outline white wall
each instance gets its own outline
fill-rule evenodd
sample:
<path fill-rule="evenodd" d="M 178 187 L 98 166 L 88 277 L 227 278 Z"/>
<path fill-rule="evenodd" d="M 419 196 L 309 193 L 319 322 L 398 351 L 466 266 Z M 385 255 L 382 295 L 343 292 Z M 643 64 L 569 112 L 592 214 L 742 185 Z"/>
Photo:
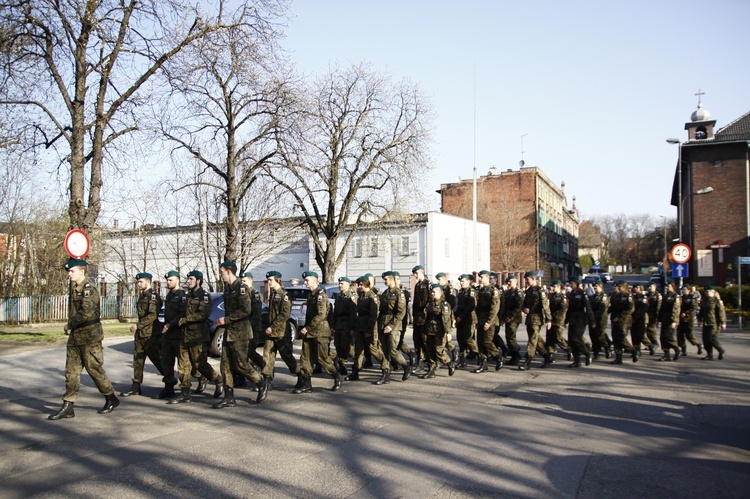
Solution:
<path fill-rule="evenodd" d="M 426 230 L 427 244 L 426 261 L 424 262 L 428 277 L 433 280 L 436 273 L 443 272 L 449 275 L 450 280 L 456 282 L 459 275 L 489 268 L 490 254 L 489 250 L 490 240 L 490 229 L 489 224 L 477 222 L 476 233 L 477 238 L 476 247 L 476 257 L 472 241 L 474 232 L 472 220 L 436 212 L 430 212 L 428 216 L 428 222 Z"/>

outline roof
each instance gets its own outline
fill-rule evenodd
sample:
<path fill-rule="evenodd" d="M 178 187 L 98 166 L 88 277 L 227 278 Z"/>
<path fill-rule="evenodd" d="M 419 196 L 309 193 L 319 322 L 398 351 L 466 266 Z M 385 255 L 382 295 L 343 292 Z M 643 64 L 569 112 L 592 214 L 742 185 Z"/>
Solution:
<path fill-rule="evenodd" d="M 715 132 L 715 141 L 725 141 L 750 140 L 750 111 L 729 124 Z"/>

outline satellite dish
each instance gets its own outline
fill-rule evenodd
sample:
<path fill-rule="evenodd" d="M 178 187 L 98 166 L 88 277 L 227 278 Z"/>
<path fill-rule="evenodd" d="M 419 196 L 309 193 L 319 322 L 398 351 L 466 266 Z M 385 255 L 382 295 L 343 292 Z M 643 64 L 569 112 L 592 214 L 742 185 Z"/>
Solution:
<path fill-rule="evenodd" d="M 525 165 L 525 161 L 524 160 L 520 160 L 518 164 L 520 166 L 518 167 L 523 167 Z"/>

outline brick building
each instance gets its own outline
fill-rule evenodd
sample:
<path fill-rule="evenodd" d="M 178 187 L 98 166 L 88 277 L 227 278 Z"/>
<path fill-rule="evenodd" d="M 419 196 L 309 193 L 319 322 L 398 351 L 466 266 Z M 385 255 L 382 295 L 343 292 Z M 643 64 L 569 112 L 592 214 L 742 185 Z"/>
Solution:
<path fill-rule="evenodd" d="M 568 209 L 563 183 L 559 188 L 538 167 L 525 167 L 517 171 L 509 170 L 499 173 L 493 167 L 487 175 L 477 178 L 477 220 L 490 224 L 490 254 L 491 270 L 502 272 L 515 272 L 538 269 L 544 271 L 544 282 L 549 283 L 553 278 L 565 279 L 574 275 L 581 275 L 578 259 L 578 216 L 574 197 L 572 208 Z M 440 190 L 443 212 L 465 218 L 472 218 L 473 204 L 473 178 L 454 183 L 442 184 Z"/>
<path fill-rule="evenodd" d="M 682 241 L 688 244 L 692 250 L 692 256 L 688 264 L 688 281 L 701 285 L 722 285 L 737 281 L 737 257 L 749 256 L 750 222 L 750 111 L 722 128 L 714 131 L 716 121 L 710 119 L 710 114 L 699 101 L 698 107 L 684 127 L 688 135 L 687 140 L 678 144 L 682 168 L 676 167 L 671 200 L 671 204 L 678 209 L 678 220 L 681 226 Z M 742 283 L 750 283 L 750 270 L 747 265 L 743 265 Z M 679 208 L 680 200 L 682 204 L 682 217 Z"/>

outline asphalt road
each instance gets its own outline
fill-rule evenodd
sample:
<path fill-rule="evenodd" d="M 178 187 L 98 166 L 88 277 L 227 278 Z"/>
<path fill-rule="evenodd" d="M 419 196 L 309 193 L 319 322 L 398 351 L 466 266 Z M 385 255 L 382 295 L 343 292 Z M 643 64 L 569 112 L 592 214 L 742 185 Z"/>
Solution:
<path fill-rule="evenodd" d="M 28 497 L 416 497 L 574 497 L 578 498 L 633 497 L 748 497 L 750 486 L 750 382 L 746 361 L 750 356 L 750 333 L 729 330 L 721 335 L 728 354 L 724 361 L 700 361 L 692 346 L 688 358 L 666 364 L 646 355 L 640 362 L 613 366 L 603 359 L 586 368 L 570 369 L 561 353 L 552 367 L 524 372 L 509 368 L 478 375 L 461 369 L 452 379 L 443 368 L 435 379 L 400 382 L 400 375 L 389 385 L 375 387 L 378 370 L 366 371 L 361 382 L 347 382 L 339 392 L 330 392 L 331 378 L 326 375 L 315 377 L 313 394 L 294 395 L 289 392 L 296 380 L 280 362 L 273 391 L 262 405 L 254 404 L 255 394 L 238 388 L 238 407 L 213 411 L 210 394 L 194 396 L 192 404 L 169 405 L 146 396 L 122 399 L 122 405 L 109 415 L 95 414 L 104 402 L 85 373 L 75 419 L 48 422 L 47 416 L 59 408 L 64 387 L 64 347 L 15 351 L 0 356 L 4 375 L 0 381 L 0 497 Z M 105 367 L 118 392 L 130 385 L 132 342 L 126 337 L 105 341 Z M 154 395 L 160 390 L 160 378 L 149 364 L 145 381 L 145 395 Z"/>

